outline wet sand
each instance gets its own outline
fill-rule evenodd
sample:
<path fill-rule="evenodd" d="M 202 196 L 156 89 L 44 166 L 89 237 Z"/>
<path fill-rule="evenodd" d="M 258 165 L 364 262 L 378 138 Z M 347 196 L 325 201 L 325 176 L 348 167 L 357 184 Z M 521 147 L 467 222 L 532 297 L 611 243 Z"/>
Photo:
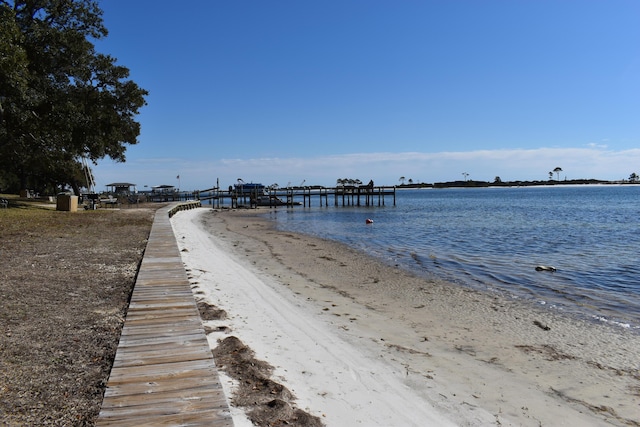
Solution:
<path fill-rule="evenodd" d="M 215 346 L 218 338 L 234 334 L 252 348 L 257 356 L 276 367 L 275 375 L 295 393 L 299 407 L 323 418 L 327 425 L 442 425 L 448 421 L 456 425 L 640 425 L 640 336 L 630 331 L 571 318 L 520 301 L 472 290 L 453 284 L 422 278 L 359 253 L 341 244 L 294 233 L 276 231 L 270 222 L 255 216 L 259 211 L 214 211 L 206 208 L 180 213 L 171 220 L 196 292 L 209 302 L 227 311 L 230 317 L 220 324 L 228 329 L 210 336 L 210 345 Z"/>

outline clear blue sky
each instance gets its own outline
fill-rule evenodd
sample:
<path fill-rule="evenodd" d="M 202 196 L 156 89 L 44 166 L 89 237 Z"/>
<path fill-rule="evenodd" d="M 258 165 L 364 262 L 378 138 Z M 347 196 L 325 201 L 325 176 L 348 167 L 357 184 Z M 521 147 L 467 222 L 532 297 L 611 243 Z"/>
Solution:
<path fill-rule="evenodd" d="M 541 0 L 467 1 L 387 0 L 198 0 L 187 2 L 148 0 L 105 0 L 101 2 L 109 37 L 96 43 L 97 51 L 110 54 L 131 70 L 131 78 L 151 93 L 139 117 L 142 127 L 138 145 L 129 147 L 124 165 L 105 159 L 94 169 L 99 189 L 116 180 L 139 185 L 179 184 L 184 189 L 207 189 L 219 179 L 224 188 L 241 178 L 248 182 L 334 185 L 337 178 L 375 179 L 376 184 L 397 185 L 400 175 L 420 183 L 463 179 L 463 173 L 476 180 L 548 179 L 548 172 L 561 166 L 560 178 L 624 179 L 640 171 L 640 2 L 636 0 Z"/>

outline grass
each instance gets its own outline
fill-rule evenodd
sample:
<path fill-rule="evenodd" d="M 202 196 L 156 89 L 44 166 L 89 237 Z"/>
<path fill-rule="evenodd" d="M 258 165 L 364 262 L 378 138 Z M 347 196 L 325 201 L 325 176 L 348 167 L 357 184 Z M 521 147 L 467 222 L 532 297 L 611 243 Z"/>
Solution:
<path fill-rule="evenodd" d="M 98 414 L 107 380 L 113 361 L 138 266 L 143 254 L 156 207 L 151 208 L 68 212 L 56 211 L 54 204 L 3 196 L 10 200 L 10 208 L 0 210 L 0 299 L 0 425 L 31 425 L 84 426 L 93 425 Z"/>

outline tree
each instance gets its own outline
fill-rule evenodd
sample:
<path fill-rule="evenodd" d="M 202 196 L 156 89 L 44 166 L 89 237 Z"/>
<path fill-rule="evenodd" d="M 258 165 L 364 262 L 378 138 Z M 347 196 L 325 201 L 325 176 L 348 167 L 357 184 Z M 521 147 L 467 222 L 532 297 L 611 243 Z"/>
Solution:
<path fill-rule="evenodd" d="M 496 176 L 494 179 L 494 183 L 498 184 L 502 183 L 502 181 L 500 177 L 501 176 Z"/>
<path fill-rule="evenodd" d="M 640 178 L 635 172 L 629 175 L 629 181 L 633 183 L 637 182 Z"/>
<path fill-rule="evenodd" d="M 27 78 L 27 59 L 26 52 L 20 44 L 21 35 L 20 30 L 15 20 L 15 15 L 12 9 L 0 6 L 0 50 L 0 86 L 0 123 L 4 122 L 5 114 L 16 114 L 13 110 L 16 102 L 22 101 L 26 94 Z M 11 100 L 14 102 L 7 102 Z"/>
<path fill-rule="evenodd" d="M 408 184 L 411 185 L 413 184 L 413 179 L 409 178 L 408 180 Z"/>
<path fill-rule="evenodd" d="M 145 102 L 146 91 L 129 79 L 129 69 L 116 65 L 116 58 L 97 53 L 91 40 L 105 37 L 108 33 L 102 22 L 102 12 L 94 0 L 0 0 L 0 173 L 13 176 L 20 187 L 53 187 L 70 185 L 77 194 L 83 184 L 80 160 L 84 157 L 95 163 L 105 157 L 121 162 L 125 161 L 126 145 L 137 144 L 141 126 L 134 119 Z"/>
<path fill-rule="evenodd" d="M 553 177 L 553 173 L 551 170 L 549 173 L 548 171 L 549 177 L 549 181 L 551 181 Z"/>
<path fill-rule="evenodd" d="M 557 174 L 557 179 L 559 182 L 559 172 L 563 171 L 561 167 L 557 167 L 555 168 L 554 168 L 553 172 Z"/>
<path fill-rule="evenodd" d="M 401 176 L 399 179 L 399 181 L 401 182 L 401 186 L 402 184 L 403 186 L 406 179 L 404 176 Z"/>

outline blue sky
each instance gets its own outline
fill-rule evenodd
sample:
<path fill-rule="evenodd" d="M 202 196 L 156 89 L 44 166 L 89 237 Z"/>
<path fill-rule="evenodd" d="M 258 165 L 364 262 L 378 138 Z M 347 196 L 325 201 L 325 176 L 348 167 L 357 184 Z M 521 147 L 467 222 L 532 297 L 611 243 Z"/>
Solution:
<path fill-rule="evenodd" d="M 640 166 L 640 1 L 552 0 L 467 1 L 369 0 L 196 0 L 189 2 L 138 0 L 102 0 L 101 5 L 109 36 L 95 44 L 98 51 L 110 54 L 131 70 L 131 78 L 151 93 L 138 119 L 143 127 L 138 144 L 127 149 L 127 163 L 119 164 L 105 158 L 94 169 L 99 190 L 118 180 L 139 185 L 180 184 L 182 189 L 207 189 L 219 179 L 223 188 L 241 178 L 248 182 L 334 185 L 337 178 L 374 179 L 377 184 L 394 185 L 403 176 L 416 182 L 440 182 L 467 178 L 485 181 L 548 179 L 548 172 L 561 166 L 560 178 L 625 179 Z"/>

